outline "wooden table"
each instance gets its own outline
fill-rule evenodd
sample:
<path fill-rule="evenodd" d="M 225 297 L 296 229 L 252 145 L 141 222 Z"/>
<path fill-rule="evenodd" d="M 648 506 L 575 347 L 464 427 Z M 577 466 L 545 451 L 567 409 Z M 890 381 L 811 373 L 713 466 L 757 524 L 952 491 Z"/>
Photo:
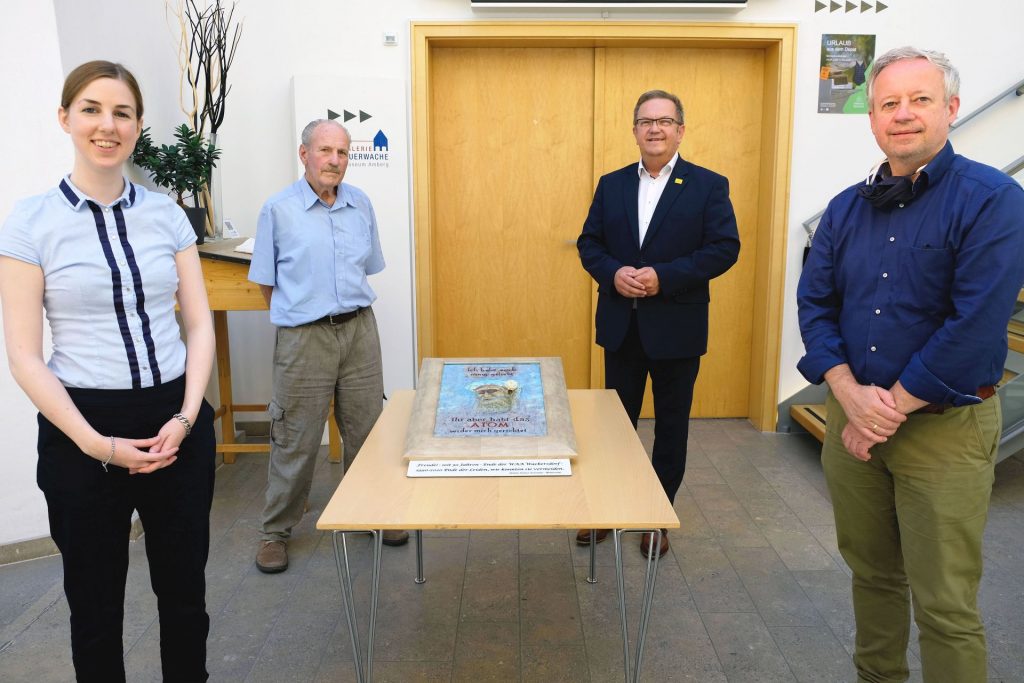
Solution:
<path fill-rule="evenodd" d="M 373 643 L 383 529 L 415 529 L 417 545 L 417 582 L 422 582 L 422 529 L 613 529 L 617 582 L 627 680 L 638 680 L 646 628 L 651 606 L 658 559 L 655 552 L 648 561 L 634 665 L 630 667 L 621 554 L 621 534 L 629 532 L 655 532 L 657 549 L 661 528 L 679 528 L 679 521 L 653 470 L 651 464 L 615 392 L 608 390 L 570 390 L 568 395 L 579 455 L 569 477 L 421 478 L 406 478 L 407 466 L 403 459 L 404 444 L 415 392 L 408 390 L 394 393 L 358 455 L 316 524 L 318 529 L 332 531 L 345 612 L 348 620 L 358 681 L 371 680 Z M 374 536 L 369 634 L 364 675 L 355 619 L 345 532 L 370 531 Z M 590 583 L 595 581 L 595 544 L 591 543 Z"/>
<path fill-rule="evenodd" d="M 246 238 L 237 238 L 205 242 L 198 246 L 209 303 L 214 318 L 220 406 L 216 407 L 215 418 L 222 418 L 222 440 L 216 451 L 222 453 L 225 464 L 234 464 L 236 452 L 270 452 L 269 444 L 244 444 L 235 442 L 235 412 L 266 412 L 267 404 L 237 404 L 233 403 L 229 336 L 227 318 L 227 311 L 252 311 L 269 309 L 257 285 L 249 281 L 247 276 L 252 254 L 233 251 Z M 329 417 L 329 457 L 332 462 L 340 462 L 340 436 L 334 420 Z M 267 358 L 267 366 L 271 367 L 272 359 Z"/>

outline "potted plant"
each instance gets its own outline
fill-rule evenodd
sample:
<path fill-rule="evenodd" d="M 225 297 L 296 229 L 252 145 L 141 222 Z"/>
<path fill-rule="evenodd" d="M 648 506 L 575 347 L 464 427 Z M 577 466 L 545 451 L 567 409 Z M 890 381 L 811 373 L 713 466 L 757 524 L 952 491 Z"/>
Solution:
<path fill-rule="evenodd" d="M 185 123 L 174 130 L 175 144 L 158 146 L 154 144 L 147 128 L 141 132 L 132 156 L 133 163 L 146 171 L 157 185 L 167 188 L 177 195 L 177 202 L 186 212 L 198 238 L 198 243 L 202 244 L 206 233 L 206 209 L 200 206 L 200 195 L 209 182 L 212 171 L 221 153 L 212 142 L 208 142 Z M 187 206 L 184 202 L 186 195 L 192 198 L 195 207 Z"/>

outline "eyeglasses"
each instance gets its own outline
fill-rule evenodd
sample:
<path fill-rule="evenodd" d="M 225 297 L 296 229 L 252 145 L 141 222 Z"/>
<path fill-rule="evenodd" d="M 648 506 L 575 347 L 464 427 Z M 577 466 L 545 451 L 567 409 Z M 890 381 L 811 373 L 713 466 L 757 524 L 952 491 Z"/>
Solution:
<path fill-rule="evenodd" d="M 635 120 L 634 125 L 641 129 L 649 129 L 655 124 L 660 128 L 668 128 L 675 125 L 682 125 L 682 121 L 677 121 L 672 118 L 666 117 L 656 119 L 640 118 Z"/>

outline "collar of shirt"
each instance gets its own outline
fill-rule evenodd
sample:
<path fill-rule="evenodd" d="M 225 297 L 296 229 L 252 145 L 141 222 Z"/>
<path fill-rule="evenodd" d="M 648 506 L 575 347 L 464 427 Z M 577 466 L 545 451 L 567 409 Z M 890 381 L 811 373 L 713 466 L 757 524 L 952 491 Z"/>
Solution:
<path fill-rule="evenodd" d="M 66 203 L 75 211 L 79 210 L 88 201 L 92 201 L 100 206 L 112 206 L 119 203 L 125 208 L 130 208 L 135 203 L 137 196 L 136 186 L 123 176 L 124 188 L 121 196 L 109 205 L 104 204 L 90 197 L 71 182 L 69 173 L 61 181 L 58 185 L 61 195 Z"/>
<path fill-rule="evenodd" d="M 678 151 L 676 152 L 665 166 L 661 170 L 656 178 L 647 171 L 643 163 L 642 158 L 638 163 L 638 175 L 642 181 L 645 177 L 654 180 L 659 179 L 665 176 L 670 176 L 679 157 Z"/>
<path fill-rule="evenodd" d="M 914 184 L 915 191 L 921 191 L 929 185 L 937 183 L 948 169 L 955 153 L 948 139 L 944 146 L 931 161 L 917 169 L 918 179 Z M 870 185 L 877 179 L 884 179 L 892 176 L 890 164 L 888 159 L 884 159 L 871 169 L 865 180 L 865 185 Z M 919 186 L 923 178 L 924 182 Z"/>
<path fill-rule="evenodd" d="M 301 191 L 303 199 L 303 206 L 307 211 L 318 203 L 322 204 L 329 212 L 347 206 L 355 206 L 354 199 L 351 194 L 348 187 L 344 183 L 340 183 L 337 187 L 337 196 L 334 204 L 329 206 L 324 202 L 320 198 L 312 188 L 304 175 L 300 183 Z"/>

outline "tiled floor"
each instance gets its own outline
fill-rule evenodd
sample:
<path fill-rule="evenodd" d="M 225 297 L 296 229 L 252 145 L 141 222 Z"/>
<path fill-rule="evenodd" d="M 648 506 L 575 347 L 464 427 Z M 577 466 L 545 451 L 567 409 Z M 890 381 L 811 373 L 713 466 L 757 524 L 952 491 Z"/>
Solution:
<path fill-rule="evenodd" d="M 671 533 L 672 551 L 662 561 L 643 667 L 643 680 L 696 682 L 853 681 L 851 650 L 853 631 L 848 575 L 836 549 L 832 513 L 817 458 L 818 444 L 805 435 L 759 434 L 742 420 L 695 421 L 685 484 L 675 502 L 683 527 Z M 374 674 L 378 681 L 622 681 L 622 655 L 610 541 L 599 546 L 599 584 L 586 584 L 588 552 L 575 546 L 570 532 L 428 532 L 425 545 L 427 584 L 413 584 L 415 547 L 385 548 Z M 330 537 L 314 530 L 315 520 L 337 483 L 339 467 L 321 462 L 307 515 L 290 545 L 291 568 L 281 575 L 261 575 L 252 564 L 265 479 L 265 455 L 242 455 L 236 464 L 220 468 L 212 519 L 213 544 L 207 573 L 210 615 L 209 664 L 212 681 L 354 681 Z M 67 607 L 61 590 L 59 557 L 0 567 L 0 681 L 71 681 Z M 1020 454 L 999 464 L 986 540 L 986 571 L 981 598 L 990 647 L 990 681 L 1024 681 L 1024 459 Z M 158 629 L 142 539 L 132 546 L 125 625 L 126 663 L 131 681 L 159 680 Z M 627 587 L 634 606 L 642 579 L 637 540 L 630 538 L 625 548 Z M 356 537 L 354 568 L 359 595 L 368 593 L 368 537 Z M 640 434 L 649 448 L 652 425 L 643 423 Z M 361 619 L 367 618 L 366 600 L 359 605 Z M 911 667 L 920 667 L 911 644 Z"/>

